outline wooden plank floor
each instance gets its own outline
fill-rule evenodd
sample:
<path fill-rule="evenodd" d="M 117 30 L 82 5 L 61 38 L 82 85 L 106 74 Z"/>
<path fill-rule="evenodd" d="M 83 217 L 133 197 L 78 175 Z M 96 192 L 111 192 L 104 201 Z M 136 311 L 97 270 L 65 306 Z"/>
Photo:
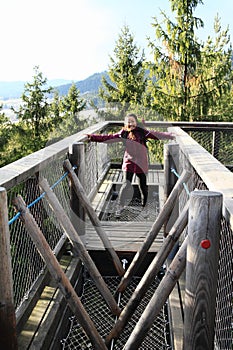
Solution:
<path fill-rule="evenodd" d="M 148 206 L 152 214 L 145 220 L 141 214 L 136 214 L 140 212 L 140 208 L 132 206 L 125 210 L 120 221 L 114 217 L 115 203 L 106 204 L 109 199 L 113 186 L 119 190 L 123 180 L 123 174 L 121 169 L 110 169 L 105 178 L 97 194 L 93 200 L 92 204 L 99 216 L 101 212 L 103 218 L 102 225 L 113 247 L 117 251 L 129 251 L 136 252 L 141 246 L 153 224 L 157 214 L 155 214 L 155 206 L 158 210 L 163 204 L 164 178 L 164 172 L 160 169 L 151 169 L 148 174 L 147 181 L 149 187 Z M 88 250 L 104 250 L 104 246 L 95 229 L 90 222 L 86 224 L 86 235 L 85 242 Z M 152 252 L 158 252 L 163 241 L 163 232 L 160 232 L 149 251 Z M 110 210 L 111 213 L 109 221 L 106 220 L 106 211 Z M 132 184 L 136 186 L 137 182 L 136 176 L 134 176 Z M 155 191 L 157 187 L 157 193 L 154 198 L 151 191 Z M 125 218 L 124 214 L 127 214 L 127 222 Z M 130 209 L 132 213 L 130 220 Z"/>
<path fill-rule="evenodd" d="M 136 252 L 140 248 L 148 233 L 152 226 L 153 222 L 134 222 L 112 221 L 102 221 L 102 226 L 108 237 L 113 247 L 117 251 L 127 251 Z M 92 224 L 87 224 L 86 229 L 86 246 L 88 250 L 103 250 L 105 249 L 101 240 Z M 161 232 L 157 237 L 154 242 L 149 251 L 150 252 L 158 252 L 162 244 L 163 240 L 163 233 Z"/>
<path fill-rule="evenodd" d="M 92 205 L 98 216 L 105 209 L 103 209 L 106 205 L 106 201 L 108 200 L 110 192 L 114 185 L 118 191 L 123 181 L 123 173 L 121 169 L 110 168 L 103 181 L 100 187 L 98 192 L 92 201 Z M 147 183 L 149 187 L 149 192 L 148 194 L 150 199 L 151 194 L 150 192 L 150 188 L 158 186 L 158 198 L 159 200 L 158 207 L 161 207 L 163 205 L 164 185 L 164 171 L 160 169 L 150 169 L 148 173 L 147 179 Z M 133 186 L 137 184 L 137 179 L 135 175 L 132 182 Z"/>

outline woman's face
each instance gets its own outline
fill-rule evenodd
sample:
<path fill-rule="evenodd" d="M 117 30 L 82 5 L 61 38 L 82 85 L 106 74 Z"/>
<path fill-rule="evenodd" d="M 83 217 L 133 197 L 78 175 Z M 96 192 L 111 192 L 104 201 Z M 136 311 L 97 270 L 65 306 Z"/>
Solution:
<path fill-rule="evenodd" d="M 125 120 L 125 125 L 127 129 L 132 130 L 136 128 L 137 124 L 137 123 L 134 117 L 130 116 L 128 117 L 126 117 Z"/>

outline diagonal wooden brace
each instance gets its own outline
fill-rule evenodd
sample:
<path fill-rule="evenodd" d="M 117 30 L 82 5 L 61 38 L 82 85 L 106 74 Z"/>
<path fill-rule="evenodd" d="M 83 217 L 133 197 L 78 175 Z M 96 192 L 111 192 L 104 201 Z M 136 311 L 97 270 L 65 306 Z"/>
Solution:
<path fill-rule="evenodd" d="M 97 216 L 97 215 L 84 191 L 83 187 L 73 169 L 71 164 L 68 159 L 64 161 L 64 166 L 65 170 L 69 172 L 70 178 L 71 180 L 76 193 L 79 198 L 89 217 L 97 233 L 102 241 L 105 248 L 111 257 L 117 272 L 119 276 L 123 276 L 125 272 L 123 268 L 119 258 L 115 251 L 102 226 L 100 221 Z"/>
<path fill-rule="evenodd" d="M 112 338 L 117 338 L 123 330 L 135 311 L 142 299 L 145 295 L 153 279 L 155 278 L 163 264 L 181 235 L 188 222 L 188 215 L 189 201 L 188 201 L 180 215 L 171 229 L 168 235 L 165 239 L 159 251 L 154 258 L 146 271 L 131 297 L 126 305 L 108 336 L 106 338 L 106 344 L 108 345 Z"/>
<path fill-rule="evenodd" d="M 63 271 L 52 251 L 43 234 L 37 224 L 34 218 L 31 214 L 23 201 L 22 197 L 18 196 L 14 201 L 14 204 L 17 209 L 21 213 L 20 217 L 24 224 L 28 233 L 32 239 L 36 247 L 44 260 L 51 275 L 54 279 L 58 287 L 62 293 L 66 301 L 75 315 L 89 338 L 95 349 L 103 350 L 107 349 L 93 322 L 84 308 L 80 300 L 71 284 L 69 280 Z"/>
<path fill-rule="evenodd" d="M 180 248 L 170 265 L 165 275 L 161 281 L 153 296 L 150 301 L 147 305 L 139 320 L 130 336 L 127 341 L 123 349 L 124 350 L 131 350 L 138 349 L 146 336 L 152 325 L 156 317 L 159 313 L 166 301 L 168 297 L 185 268 L 186 261 L 187 243 L 187 236 Z"/>
<path fill-rule="evenodd" d="M 183 184 L 190 178 L 191 173 L 187 171 L 183 171 L 181 175 L 169 196 L 157 218 L 148 234 L 148 235 L 143 244 L 139 250 L 135 255 L 129 267 L 122 278 L 117 290 L 118 292 L 122 292 L 125 290 L 134 274 L 140 266 L 148 251 L 158 234 L 163 225 L 167 219 L 173 208 L 177 197 L 183 188 Z"/>
<path fill-rule="evenodd" d="M 45 193 L 45 195 L 57 218 L 60 224 L 63 228 L 66 234 L 74 248 L 79 255 L 81 259 L 100 292 L 114 315 L 118 315 L 120 313 L 120 309 L 117 304 L 115 299 L 109 290 L 104 280 L 90 256 L 83 243 L 71 222 L 65 211 L 61 205 L 54 192 L 50 188 L 46 179 L 42 178 L 39 180 L 39 184 Z"/>

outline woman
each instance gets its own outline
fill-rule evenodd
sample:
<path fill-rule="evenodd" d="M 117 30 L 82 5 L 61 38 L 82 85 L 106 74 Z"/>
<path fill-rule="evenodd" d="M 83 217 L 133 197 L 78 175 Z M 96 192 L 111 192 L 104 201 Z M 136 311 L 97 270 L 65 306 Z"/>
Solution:
<path fill-rule="evenodd" d="M 124 178 L 119 194 L 116 216 L 119 216 L 124 207 L 128 192 L 131 186 L 133 176 L 135 173 L 139 180 L 139 186 L 142 197 L 142 208 L 146 206 L 148 196 L 147 175 L 149 166 L 148 161 L 148 156 L 146 144 L 147 139 L 152 139 L 156 140 L 161 139 L 174 139 L 174 134 L 167 132 L 152 131 L 138 125 L 138 119 L 136 115 L 131 113 L 125 117 L 124 126 L 118 133 L 112 134 L 105 134 L 101 135 L 93 134 L 88 134 L 88 140 L 98 142 L 113 142 L 122 141 L 125 145 L 125 151 L 124 153 L 122 167 Z"/>

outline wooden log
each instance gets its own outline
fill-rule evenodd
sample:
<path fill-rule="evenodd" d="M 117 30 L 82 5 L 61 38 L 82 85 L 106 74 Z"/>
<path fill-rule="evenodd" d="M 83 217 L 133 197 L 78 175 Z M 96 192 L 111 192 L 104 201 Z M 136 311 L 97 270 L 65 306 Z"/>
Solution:
<path fill-rule="evenodd" d="M 173 289 L 181 274 L 184 270 L 186 261 L 187 241 L 187 238 L 186 238 L 172 262 L 169 267 L 150 301 L 147 305 L 139 320 L 130 336 L 127 341 L 123 349 L 124 350 L 133 350 L 138 349 L 141 344 L 152 326 L 155 319 L 164 305 L 169 295 Z"/>
<path fill-rule="evenodd" d="M 135 311 L 137 307 L 146 293 L 151 283 L 158 273 L 161 267 L 165 261 L 184 229 L 187 224 L 188 220 L 188 211 L 189 203 L 187 203 L 182 212 L 180 216 L 172 228 L 169 234 L 164 241 L 159 251 L 154 258 L 143 276 L 124 309 L 122 311 L 119 317 L 114 326 L 109 334 L 106 338 L 106 343 L 108 346 L 112 338 L 117 338 L 120 334 Z"/>
<path fill-rule="evenodd" d="M 90 256 L 78 234 L 74 228 L 69 218 L 62 207 L 53 191 L 50 188 L 46 179 L 40 177 L 39 184 L 43 190 L 47 199 L 53 210 L 60 224 L 64 229 L 67 236 L 74 248 L 76 252 L 80 257 L 86 268 L 106 302 L 114 315 L 119 315 L 120 309 L 115 300 L 113 296 L 109 290 L 104 280 Z"/>
<path fill-rule="evenodd" d="M 12 267 L 11 264 L 10 241 L 10 236 L 8 222 L 7 192 L 4 187 L 0 187 L 0 268 L 0 334 L 0 343 L 2 349 L 16 350 L 18 348 L 17 344 L 16 325 L 16 320 L 14 304 L 13 295 Z"/>
<path fill-rule="evenodd" d="M 153 242 L 159 233 L 162 226 L 167 219 L 173 208 L 177 197 L 183 188 L 183 184 L 187 181 L 191 174 L 191 173 L 184 170 L 181 176 L 176 183 L 176 184 L 169 196 L 158 216 L 156 220 L 148 234 L 143 244 L 140 249 L 135 255 L 129 267 L 126 271 L 124 276 L 123 276 L 119 285 L 117 289 L 119 292 L 123 292 L 125 290 L 131 279 L 139 267 L 146 255 Z"/>
<path fill-rule="evenodd" d="M 85 194 L 85 192 L 69 161 L 70 160 L 66 160 L 65 159 L 64 164 L 65 169 L 69 172 L 71 180 L 75 189 L 76 193 L 85 209 L 96 231 L 103 243 L 113 262 L 117 272 L 121 277 L 125 272 L 123 268 L 119 258 L 114 249 L 103 228 L 99 219 L 88 198 Z"/>
<path fill-rule="evenodd" d="M 164 197 L 165 201 L 169 196 L 176 183 L 178 178 L 175 175 L 173 171 L 172 173 L 172 169 L 180 169 L 178 168 L 179 158 L 179 146 L 180 145 L 171 143 L 172 144 L 165 144 L 164 147 L 164 172 L 165 176 Z M 176 220 L 179 214 L 179 201 L 176 201 L 176 202 L 169 216 L 164 224 L 164 236 L 166 237 L 171 228 Z"/>
<path fill-rule="evenodd" d="M 79 235 L 85 245 L 85 211 L 79 199 L 71 181 L 70 192 L 70 199 L 71 217 L 71 221 L 77 232 L 78 229 Z M 75 142 L 70 146 L 69 151 L 69 158 L 72 165 L 78 167 L 74 170 L 79 179 L 81 184 L 83 185 L 85 180 L 85 151 L 83 142 Z"/>
<path fill-rule="evenodd" d="M 63 271 L 52 251 L 43 234 L 39 228 L 35 220 L 29 211 L 20 195 L 14 199 L 14 204 L 17 209 L 20 213 L 20 217 L 24 224 L 27 231 L 34 243 L 36 247 L 46 264 L 51 276 L 55 281 L 58 287 L 64 296 L 66 301 L 70 307 L 72 311 L 77 318 L 84 330 L 88 336 L 95 349 L 105 350 L 107 349 L 103 341 L 95 327 L 93 322 L 86 311 L 76 293 L 69 280 Z"/>
<path fill-rule="evenodd" d="M 191 195 L 188 230 L 188 241 L 187 256 L 186 277 L 184 319 L 184 350 L 198 349 L 202 350 L 209 349 L 214 349 L 214 331 L 215 321 L 216 297 L 219 253 L 220 227 L 222 211 L 222 194 L 218 192 L 206 191 L 194 191 Z"/>
<path fill-rule="evenodd" d="M 212 154 L 217 160 L 219 156 L 220 144 L 220 138 L 221 134 L 220 131 L 216 131 L 218 130 L 214 131 L 213 130 L 212 136 L 213 134 L 212 147 Z"/>

